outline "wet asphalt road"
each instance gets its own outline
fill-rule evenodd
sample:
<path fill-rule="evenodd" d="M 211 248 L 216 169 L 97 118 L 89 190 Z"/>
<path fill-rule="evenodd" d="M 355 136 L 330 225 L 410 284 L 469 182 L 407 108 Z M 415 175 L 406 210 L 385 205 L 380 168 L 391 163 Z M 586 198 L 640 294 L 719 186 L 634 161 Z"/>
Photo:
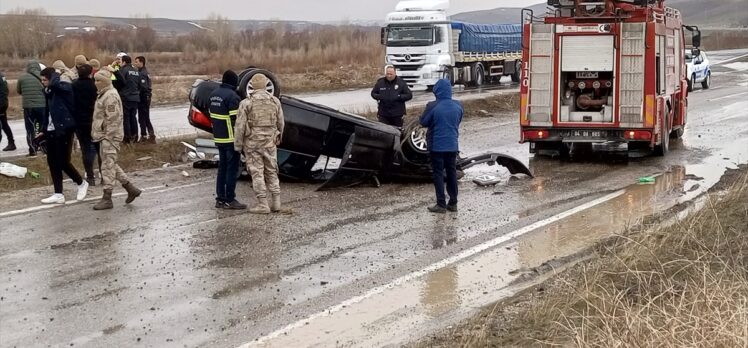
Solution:
<path fill-rule="evenodd" d="M 493 149 L 512 155 L 528 163 L 537 178 L 508 177 L 503 169 L 484 166 L 471 169 L 460 185 L 460 213 L 435 217 L 424 210 L 432 201 L 432 187 L 427 184 L 386 184 L 379 188 L 367 187 L 315 193 L 313 184 L 283 184 L 284 202 L 296 210 L 293 216 L 254 216 L 244 212 L 215 211 L 212 206 L 214 172 L 189 169 L 190 177 L 180 176 L 181 168 L 159 170 L 132 177 L 135 182 L 149 190 L 133 204 L 125 207 L 121 196 L 115 198 L 115 210 L 93 213 L 91 201 L 41 210 L 34 208 L 49 189 L 32 190 L 22 195 L 3 194 L 0 215 L 0 347 L 56 346 L 231 347 L 247 343 L 372 289 L 482 243 L 627 186 L 643 175 L 666 173 L 659 185 L 642 195 L 626 196 L 628 205 L 646 207 L 667 197 L 676 202 L 689 199 L 714 184 L 726 168 L 748 162 L 748 72 L 716 67 L 712 88 L 691 93 L 688 126 L 683 140 L 672 142 L 670 155 L 614 163 L 593 159 L 565 162 L 529 156 L 526 145 L 517 144 L 518 128 L 514 114 L 465 122 L 462 133 L 462 152 L 470 154 Z M 363 335 L 378 346 L 418 337 L 414 334 L 450 315 L 455 298 L 470 298 L 451 272 L 466 277 L 458 268 L 433 274 L 427 293 L 409 292 L 400 295 L 428 305 L 421 319 L 391 325 L 391 317 L 378 317 L 376 311 L 364 311 L 354 320 L 370 320 Z M 565 235 L 557 233 L 525 243 L 525 257 L 540 262 L 568 240 L 594 238 L 580 232 Z M 336 338 L 314 341 L 325 334 L 322 328 L 313 334 L 303 332 L 288 336 L 292 346 L 335 346 Z M 590 215 L 598 217 L 574 223 L 574 230 L 585 231 L 584 225 L 625 224 L 627 216 L 610 217 L 611 207 Z M 500 175 L 502 183 L 492 188 L 478 188 L 469 179 L 484 173 Z M 525 263 L 499 257 L 493 260 L 493 272 L 514 272 Z M 251 203 L 249 184 L 239 184 L 238 197 Z M 340 341 L 342 345 L 368 346 L 359 338 Z M 380 301 L 379 309 L 396 301 L 391 297 Z M 289 346 L 270 340 L 268 346 Z M 458 308 L 474 306 L 465 300 Z M 409 318 L 404 312 L 394 317 Z"/>

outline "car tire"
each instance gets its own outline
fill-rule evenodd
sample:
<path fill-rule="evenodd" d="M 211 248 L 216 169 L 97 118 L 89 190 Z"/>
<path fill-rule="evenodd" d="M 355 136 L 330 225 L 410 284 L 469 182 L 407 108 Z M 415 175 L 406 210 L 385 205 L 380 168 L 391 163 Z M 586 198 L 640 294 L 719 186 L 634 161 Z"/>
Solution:
<path fill-rule="evenodd" d="M 702 88 L 704 89 L 708 89 L 710 88 L 711 78 L 711 73 L 709 72 L 707 72 L 707 74 L 703 81 L 702 82 Z"/>
<path fill-rule="evenodd" d="M 276 97 L 279 97 L 281 92 L 281 87 L 277 79 L 273 73 L 267 70 L 261 69 L 249 69 L 245 72 L 242 72 L 243 76 L 240 81 L 238 89 L 238 92 L 241 98 L 246 98 L 250 91 L 254 89 L 250 84 L 251 79 L 256 75 L 261 73 L 265 75 L 269 81 L 266 90 Z"/>
<path fill-rule="evenodd" d="M 402 133 L 401 148 L 404 157 L 409 161 L 413 163 L 429 163 L 429 159 L 428 154 L 429 154 L 426 137 L 427 128 L 421 126 L 418 119 L 413 119 L 404 129 Z"/>
<path fill-rule="evenodd" d="M 693 91 L 693 90 L 695 83 L 695 74 L 692 74 L 691 78 L 687 81 L 687 91 L 689 92 Z"/>

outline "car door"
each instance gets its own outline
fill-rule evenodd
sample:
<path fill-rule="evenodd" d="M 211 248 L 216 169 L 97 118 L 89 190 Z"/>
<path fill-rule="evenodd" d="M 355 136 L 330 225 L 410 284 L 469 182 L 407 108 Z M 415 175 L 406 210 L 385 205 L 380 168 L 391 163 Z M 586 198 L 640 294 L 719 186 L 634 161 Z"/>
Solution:
<path fill-rule="evenodd" d="M 704 79 L 705 75 L 705 71 L 704 56 L 703 52 L 698 55 L 698 56 L 694 58 L 694 74 L 695 72 L 697 82 L 701 82 Z"/>

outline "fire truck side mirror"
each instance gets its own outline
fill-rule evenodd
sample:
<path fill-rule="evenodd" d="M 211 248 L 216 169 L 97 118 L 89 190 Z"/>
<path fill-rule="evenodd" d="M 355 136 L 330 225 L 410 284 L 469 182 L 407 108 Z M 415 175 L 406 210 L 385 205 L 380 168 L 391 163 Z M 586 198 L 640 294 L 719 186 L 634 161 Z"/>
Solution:
<path fill-rule="evenodd" d="M 381 29 L 380 36 L 380 43 L 383 45 L 387 44 L 386 43 L 387 33 L 387 29 L 386 27 L 382 27 Z"/>

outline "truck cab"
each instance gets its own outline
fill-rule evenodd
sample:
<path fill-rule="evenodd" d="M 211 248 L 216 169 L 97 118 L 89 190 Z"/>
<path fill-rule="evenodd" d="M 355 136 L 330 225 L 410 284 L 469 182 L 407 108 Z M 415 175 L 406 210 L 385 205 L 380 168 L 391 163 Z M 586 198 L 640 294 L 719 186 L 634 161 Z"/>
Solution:
<path fill-rule="evenodd" d="M 444 67 L 455 65 L 450 50 L 450 26 L 446 12 L 450 1 L 401 1 L 396 7 L 395 12 L 389 13 L 386 18 L 386 27 L 382 28 L 382 42 L 386 47 L 386 63 L 395 66 L 399 76 L 411 86 L 433 86 L 439 78 L 444 77 Z"/>

